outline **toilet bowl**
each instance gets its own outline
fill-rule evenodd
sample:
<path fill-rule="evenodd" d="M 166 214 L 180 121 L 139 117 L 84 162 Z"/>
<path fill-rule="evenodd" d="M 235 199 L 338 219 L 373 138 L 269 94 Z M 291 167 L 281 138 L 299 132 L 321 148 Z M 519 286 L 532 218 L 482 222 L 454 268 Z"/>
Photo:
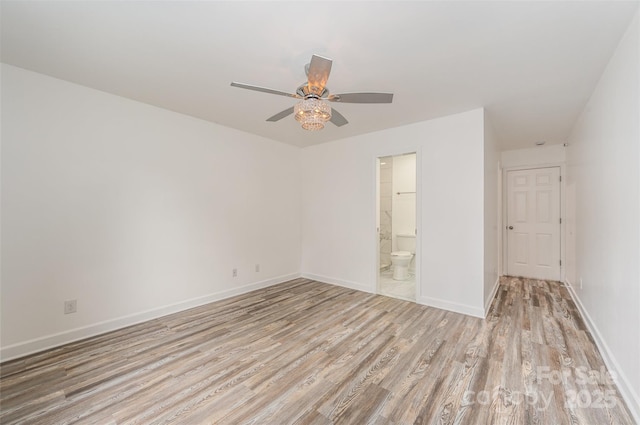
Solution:
<path fill-rule="evenodd" d="M 411 234 L 397 234 L 395 239 L 398 250 L 391 252 L 391 259 L 393 271 L 393 279 L 401 281 L 406 280 L 410 277 L 409 268 L 415 252 L 415 235 Z"/>
<path fill-rule="evenodd" d="M 409 266 L 413 257 L 413 253 L 406 251 L 395 251 L 391 253 L 391 259 L 393 270 L 393 280 L 407 280 L 409 277 Z"/>

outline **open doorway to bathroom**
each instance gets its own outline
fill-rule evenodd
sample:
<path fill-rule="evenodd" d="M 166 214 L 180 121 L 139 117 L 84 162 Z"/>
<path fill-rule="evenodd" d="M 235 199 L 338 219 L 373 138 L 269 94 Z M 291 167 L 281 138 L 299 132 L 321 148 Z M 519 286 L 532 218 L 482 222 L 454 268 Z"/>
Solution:
<path fill-rule="evenodd" d="M 411 301 L 416 301 L 416 213 L 417 207 L 416 180 L 416 153 L 409 153 L 401 155 L 378 157 L 377 189 L 378 199 L 377 205 L 378 260 L 378 270 L 377 289 L 379 294 Z"/>

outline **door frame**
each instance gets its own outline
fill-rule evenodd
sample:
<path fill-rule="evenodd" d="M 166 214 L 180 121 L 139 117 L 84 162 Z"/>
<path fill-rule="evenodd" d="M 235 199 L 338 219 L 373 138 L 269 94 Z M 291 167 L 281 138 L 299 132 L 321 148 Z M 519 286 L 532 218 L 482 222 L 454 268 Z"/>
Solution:
<path fill-rule="evenodd" d="M 561 262 L 560 269 L 560 282 L 566 281 L 566 234 L 566 207 L 565 203 L 566 183 L 566 167 L 564 163 L 559 162 L 551 163 L 505 167 L 501 169 L 502 178 L 501 179 L 501 206 L 500 210 L 502 215 L 501 220 L 501 237 L 500 237 L 502 249 L 502 262 L 501 275 L 507 275 L 508 265 L 508 234 L 507 229 L 508 209 L 507 176 L 509 171 L 515 171 L 541 169 L 556 167 L 560 168 L 560 173 L 561 179 L 559 188 L 560 192 L 560 217 L 561 219 L 559 236 L 560 240 L 560 258 Z"/>
<path fill-rule="evenodd" d="M 399 148 L 392 150 L 386 150 L 375 153 L 371 161 L 373 165 L 372 182 L 373 201 L 371 208 L 374 212 L 373 228 L 372 231 L 375 236 L 374 251 L 371 256 L 374 260 L 374 284 L 373 293 L 379 294 L 380 241 L 379 238 L 380 207 L 379 184 L 380 177 L 379 173 L 380 157 L 397 156 L 408 154 L 415 153 L 416 157 L 416 242 L 415 265 L 415 275 L 416 287 L 415 302 L 418 303 L 422 296 L 421 279 L 421 259 L 420 254 L 422 250 L 421 242 L 422 228 L 421 212 L 422 198 L 422 173 L 421 160 L 422 156 L 421 149 L 417 146 L 411 147 Z"/>

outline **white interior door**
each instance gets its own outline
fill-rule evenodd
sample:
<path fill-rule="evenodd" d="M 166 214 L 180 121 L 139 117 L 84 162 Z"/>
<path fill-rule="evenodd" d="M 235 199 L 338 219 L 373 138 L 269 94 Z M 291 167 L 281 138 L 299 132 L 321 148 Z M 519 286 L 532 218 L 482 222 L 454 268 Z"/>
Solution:
<path fill-rule="evenodd" d="M 507 213 L 506 222 L 507 242 L 507 274 L 513 276 L 520 276 L 539 279 L 560 280 L 561 259 L 560 252 L 560 167 L 555 167 L 512 171 L 507 171 Z"/>

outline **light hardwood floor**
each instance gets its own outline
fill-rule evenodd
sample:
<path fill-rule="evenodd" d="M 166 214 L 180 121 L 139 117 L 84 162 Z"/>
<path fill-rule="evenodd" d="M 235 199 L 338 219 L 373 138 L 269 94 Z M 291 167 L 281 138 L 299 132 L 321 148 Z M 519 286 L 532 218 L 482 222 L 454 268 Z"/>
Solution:
<path fill-rule="evenodd" d="M 613 383 L 598 375 L 605 366 L 576 308 L 560 283 L 504 277 L 487 319 L 483 320 L 387 297 L 368 294 L 304 279 L 299 279 L 141 324 L 0 365 L 0 423 L 5 424 L 46 424 L 79 423 L 116 424 L 294 424 L 599 424 L 634 424 Z"/>

